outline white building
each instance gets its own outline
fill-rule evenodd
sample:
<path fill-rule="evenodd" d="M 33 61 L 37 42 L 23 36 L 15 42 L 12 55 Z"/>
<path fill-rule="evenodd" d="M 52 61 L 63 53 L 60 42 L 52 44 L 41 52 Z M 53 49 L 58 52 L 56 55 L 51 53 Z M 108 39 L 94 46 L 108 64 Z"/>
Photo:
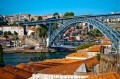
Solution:
<path fill-rule="evenodd" d="M 21 26 L 2 26 L 1 28 L 0 26 L 0 30 L 4 32 L 7 31 L 12 31 L 10 32 L 14 34 L 14 30 L 15 31 L 19 34 L 17 35 L 23 36 L 24 34 L 24 28 Z"/>

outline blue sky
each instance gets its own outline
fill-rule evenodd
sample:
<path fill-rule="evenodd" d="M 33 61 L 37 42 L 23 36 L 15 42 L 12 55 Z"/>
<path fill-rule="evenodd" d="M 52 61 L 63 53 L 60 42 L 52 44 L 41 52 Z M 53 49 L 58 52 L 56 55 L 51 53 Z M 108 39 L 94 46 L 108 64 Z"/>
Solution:
<path fill-rule="evenodd" d="M 111 12 L 120 12 L 120 0 L 0 0 L 0 14 L 7 15 L 9 15 L 19 13 L 29 13 L 35 15 L 40 15 L 51 14 L 57 12 L 62 13 L 60 14 L 64 14 L 66 12 L 73 12 L 76 14 L 74 15 L 89 14 L 107 14 Z"/>

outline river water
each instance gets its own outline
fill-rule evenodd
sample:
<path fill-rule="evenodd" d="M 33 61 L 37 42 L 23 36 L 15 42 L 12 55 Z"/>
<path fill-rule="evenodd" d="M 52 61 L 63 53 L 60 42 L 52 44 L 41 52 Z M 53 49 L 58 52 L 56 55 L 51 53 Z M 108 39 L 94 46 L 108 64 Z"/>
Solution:
<path fill-rule="evenodd" d="M 4 64 L 6 65 L 11 64 L 9 65 L 14 65 L 14 66 L 20 63 L 25 63 L 32 62 L 41 61 L 47 59 L 52 59 L 63 58 L 67 55 L 71 53 L 69 52 L 56 52 L 52 53 L 14 53 L 4 54 L 3 56 Z"/>

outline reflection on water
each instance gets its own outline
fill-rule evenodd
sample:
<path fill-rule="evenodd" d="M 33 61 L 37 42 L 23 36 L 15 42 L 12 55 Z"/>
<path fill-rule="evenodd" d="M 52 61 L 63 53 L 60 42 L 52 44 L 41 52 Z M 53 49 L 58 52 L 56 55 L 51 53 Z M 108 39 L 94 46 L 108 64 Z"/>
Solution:
<path fill-rule="evenodd" d="M 15 66 L 16 65 L 20 63 L 25 63 L 32 62 L 41 61 L 46 59 L 50 59 L 63 58 L 71 52 L 56 52 L 54 53 L 16 53 L 4 54 L 3 58 L 4 60 L 5 65 L 6 65 L 10 64 Z"/>

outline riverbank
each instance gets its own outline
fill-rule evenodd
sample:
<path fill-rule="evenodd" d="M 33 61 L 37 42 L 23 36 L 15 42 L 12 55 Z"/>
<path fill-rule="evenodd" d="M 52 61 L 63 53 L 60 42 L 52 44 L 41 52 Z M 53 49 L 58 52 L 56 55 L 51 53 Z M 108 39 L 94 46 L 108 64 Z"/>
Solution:
<path fill-rule="evenodd" d="M 3 53 L 37 53 L 44 52 L 42 53 L 46 52 L 44 53 L 52 52 L 56 52 L 56 50 L 49 48 L 37 49 L 38 50 L 30 49 L 24 49 L 12 48 L 6 48 L 2 50 L 5 52 Z"/>
<path fill-rule="evenodd" d="M 14 48 L 7 48 L 3 49 L 4 53 L 41 53 L 39 52 L 43 53 L 54 52 L 60 51 L 58 52 L 75 52 L 75 49 L 71 49 L 59 48 L 51 48 L 43 47 L 45 48 L 34 50 L 36 49 L 21 49 L 18 47 Z"/>

